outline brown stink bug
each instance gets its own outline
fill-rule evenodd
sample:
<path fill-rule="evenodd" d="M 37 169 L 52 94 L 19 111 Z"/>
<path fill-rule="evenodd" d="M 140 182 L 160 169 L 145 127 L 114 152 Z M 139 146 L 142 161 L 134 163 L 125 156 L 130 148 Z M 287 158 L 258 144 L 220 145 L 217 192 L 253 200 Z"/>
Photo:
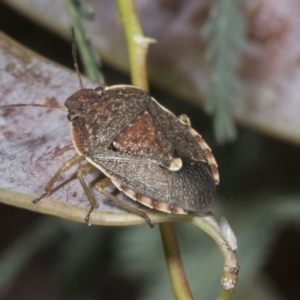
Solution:
<path fill-rule="evenodd" d="M 73 144 L 78 154 L 62 166 L 46 187 L 43 195 L 34 201 L 34 203 L 50 195 L 56 181 L 63 171 L 85 159 L 91 164 L 81 167 L 77 175 L 92 205 L 86 221 L 88 221 L 91 213 L 97 206 L 93 196 L 83 179 L 84 174 L 96 168 L 102 171 L 117 188 L 131 198 L 148 207 L 170 213 L 185 214 L 189 212 L 207 212 L 213 207 L 215 192 L 215 186 L 219 181 L 217 165 L 209 147 L 198 133 L 190 126 L 188 118 L 183 116 L 178 118 L 168 110 L 156 102 L 147 92 L 130 85 L 117 85 L 104 88 L 100 87 L 94 89 L 81 89 L 66 100 L 64 109 L 68 111 L 68 119 L 70 123 L 70 131 Z M 120 202 L 112 195 L 103 190 L 111 182 L 103 180 L 104 184 L 98 190 L 112 200 Z M 121 204 L 123 208 L 139 214 L 151 223 L 146 214 Z"/>
<path fill-rule="evenodd" d="M 145 206 L 169 213 L 184 214 L 191 212 L 206 212 L 212 209 L 215 195 L 215 186 L 219 181 L 217 165 L 209 147 L 202 138 L 190 125 L 189 119 L 185 116 L 177 117 L 153 99 L 147 92 L 130 85 L 116 85 L 104 88 L 100 87 L 94 89 L 81 89 L 67 99 L 64 107 L 57 106 L 33 104 L 20 104 L 0 106 L 0 109 L 7 107 L 28 106 L 37 106 L 55 108 L 61 108 L 67 111 L 72 142 L 78 154 L 66 162 L 57 172 L 45 187 L 45 192 L 38 198 L 32 201 L 35 203 L 50 195 L 56 182 L 64 171 L 86 159 L 88 164 L 78 167 L 77 176 L 91 204 L 86 220 L 88 223 L 93 210 L 98 206 L 91 191 L 88 187 L 84 179 L 85 174 L 96 169 L 102 171 L 107 177 L 95 186 L 96 190 L 126 210 L 141 216 L 151 225 L 151 221 L 145 213 L 126 204 L 115 196 L 107 192 L 105 188 L 112 183 L 129 197 Z M 78 74 L 77 63 L 75 59 L 75 66 Z"/>
<path fill-rule="evenodd" d="M 109 177 L 117 188 L 133 199 L 149 207 L 162 211 L 183 214 L 189 211 L 200 212 L 210 211 L 214 201 L 215 185 L 219 180 L 217 166 L 210 149 L 199 134 L 191 128 L 188 122 L 182 121 L 156 102 L 147 92 L 129 85 L 115 85 L 104 89 L 100 88 L 93 90 L 82 89 L 70 97 L 65 103 L 69 113 L 70 130 L 74 146 L 78 153 Z"/>

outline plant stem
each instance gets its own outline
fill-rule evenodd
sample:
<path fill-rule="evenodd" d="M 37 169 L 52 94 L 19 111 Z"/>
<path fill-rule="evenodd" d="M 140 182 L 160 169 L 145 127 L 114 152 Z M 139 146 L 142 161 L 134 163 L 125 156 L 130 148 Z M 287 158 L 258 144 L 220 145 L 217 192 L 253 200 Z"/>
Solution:
<path fill-rule="evenodd" d="M 231 300 L 233 296 L 234 292 L 234 289 L 227 290 L 223 288 L 222 289 L 219 296 L 218 296 L 217 300 Z"/>
<path fill-rule="evenodd" d="M 220 223 L 214 216 L 211 212 L 207 213 L 202 216 L 191 216 L 190 222 L 192 223 L 200 228 L 212 237 L 218 246 L 224 258 L 224 269 L 223 275 L 221 281 L 221 290 L 220 294 L 216 300 L 228 300 L 232 299 L 235 287 L 238 279 L 239 267 L 236 256 L 236 247 L 232 248 L 229 242 L 222 233 L 222 230 L 220 226 Z"/>
<path fill-rule="evenodd" d="M 160 223 L 160 229 L 164 250 L 165 255 L 167 262 L 169 274 L 171 280 L 172 286 L 172 292 L 176 300 L 177 299 L 187 299 L 185 300 L 193 299 L 193 297 L 187 281 L 182 262 L 179 248 L 173 223 Z"/>
<path fill-rule="evenodd" d="M 71 22 L 75 33 L 76 43 L 78 46 L 81 58 L 83 62 L 84 71 L 89 78 L 98 82 L 102 84 L 105 82 L 104 77 L 97 67 L 98 63 L 95 52 L 93 50 L 87 38 L 86 33 L 82 25 L 80 15 L 73 0 L 65 0 L 65 5 L 67 9 L 69 16 Z"/>
<path fill-rule="evenodd" d="M 149 43 L 154 43 L 155 40 L 144 36 L 136 11 L 134 1 L 132 0 L 117 0 L 119 14 L 120 14 L 124 27 L 125 34 L 127 43 L 132 84 L 138 87 L 148 91 L 148 85 L 147 70 L 146 59 Z"/>
<path fill-rule="evenodd" d="M 119 13 L 123 22 L 127 43 L 128 50 L 132 84 L 138 87 L 148 91 L 148 86 L 146 62 L 146 57 L 149 43 L 154 42 L 154 40 L 145 37 L 142 30 L 135 7 L 134 0 L 117 0 Z M 181 258 L 174 227 L 172 223 L 161 223 L 160 228 L 161 236 L 164 248 L 165 255 L 172 287 L 172 291 L 175 298 L 185 300 L 193 299 L 185 274 Z"/>

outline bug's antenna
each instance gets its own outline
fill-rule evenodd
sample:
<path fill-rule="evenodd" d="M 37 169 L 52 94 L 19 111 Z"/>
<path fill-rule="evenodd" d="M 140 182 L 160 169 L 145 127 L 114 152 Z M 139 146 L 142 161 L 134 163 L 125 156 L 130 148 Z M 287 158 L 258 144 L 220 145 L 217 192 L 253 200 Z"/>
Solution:
<path fill-rule="evenodd" d="M 61 109 L 65 111 L 68 111 L 66 107 L 64 106 L 53 105 L 39 104 L 33 103 L 30 103 L 26 104 L 15 104 L 0 106 L 0 109 L 8 108 L 23 107 L 29 106 L 34 107 L 41 107 L 53 109 Z"/>
<path fill-rule="evenodd" d="M 74 28 L 72 26 L 72 52 L 74 64 L 75 70 L 76 71 L 80 86 L 83 90 L 83 85 L 81 75 L 79 69 L 77 58 L 77 48 L 76 44 Z"/>

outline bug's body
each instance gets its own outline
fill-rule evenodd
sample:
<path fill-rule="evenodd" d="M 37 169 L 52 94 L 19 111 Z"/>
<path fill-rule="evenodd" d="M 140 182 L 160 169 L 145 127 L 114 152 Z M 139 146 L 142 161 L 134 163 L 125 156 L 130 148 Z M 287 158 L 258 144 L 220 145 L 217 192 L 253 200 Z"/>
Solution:
<path fill-rule="evenodd" d="M 169 111 L 160 105 L 144 91 L 135 87 L 127 85 L 117 85 L 103 89 L 99 88 L 95 90 L 87 89 L 82 89 L 66 100 L 65 104 L 69 112 L 70 130 L 74 146 L 79 154 L 83 156 L 93 165 L 111 179 L 115 186 L 126 194 L 132 199 L 138 201 L 144 205 L 162 211 L 183 214 L 189 211 L 198 212 L 205 212 L 211 209 L 214 202 L 215 186 L 219 181 L 217 165 L 210 149 L 199 134 L 191 128 L 189 124 L 179 119 Z"/>

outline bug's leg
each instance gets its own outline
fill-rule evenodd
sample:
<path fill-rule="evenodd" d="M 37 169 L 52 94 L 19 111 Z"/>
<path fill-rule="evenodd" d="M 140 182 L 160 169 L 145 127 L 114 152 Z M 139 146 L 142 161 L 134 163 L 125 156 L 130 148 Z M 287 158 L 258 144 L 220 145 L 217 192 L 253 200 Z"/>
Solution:
<path fill-rule="evenodd" d="M 112 184 L 111 180 L 107 177 L 96 183 L 95 187 L 94 187 L 96 191 L 107 197 L 109 199 L 116 203 L 119 207 L 129 212 L 139 216 L 142 218 L 144 218 L 151 228 L 154 226 L 151 220 L 146 213 L 143 212 L 135 208 L 134 208 L 127 204 L 122 201 L 113 195 L 108 192 L 104 190 L 105 188 Z"/>
<path fill-rule="evenodd" d="M 94 166 L 90 164 L 85 164 L 87 165 L 80 166 L 77 171 L 76 175 L 81 184 L 88 199 L 91 205 L 91 206 L 87 215 L 85 219 L 86 223 L 89 223 L 90 217 L 93 212 L 98 206 L 98 205 L 85 181 L 83 177 L 84 175 L 91 172 L 95 170 L 97 170 Z"/>
<path fill-rule="evenodd" d="M 95 190 L 116 203 L 120 207 L 127 211 L 137 215 L 145 219 L 149 226 L 154 227 L 150 219 L 147 214 L 138 210 L 125 203 L 113 195 L 103 189 L 107 187 L 112 184 L 111 180 L 107 177 L 105 178 L 97 182 L 95 186 Z M 98 206 L 98 205 L 92 194 L 90 189 L 83 178 L 84 175 L 98 169 L 96 169 L 92 164 L 85 164 L 87 165 L 80 166 L 77 171 L 76 175 L 81 184 L 88 199 L 91 205 L 91 207 L 85 219 L 86 222 L 89 223 L 90 217 L 93 212 Z"/>
<path fill-rule="evenodd" d="M 63 172 L 69 169 L 80 162 L 85 159 L 85 157 L 78 155 L 76 155 L 69 160 L 64 163 L 59 169 L 54 176 L 53 176 L 44 189 L 44 193 L 38 198 L 33 200 L 32 202 L 35 204 L 44 198 L 48 197 L 51 194 L 53 186 Z"/>

